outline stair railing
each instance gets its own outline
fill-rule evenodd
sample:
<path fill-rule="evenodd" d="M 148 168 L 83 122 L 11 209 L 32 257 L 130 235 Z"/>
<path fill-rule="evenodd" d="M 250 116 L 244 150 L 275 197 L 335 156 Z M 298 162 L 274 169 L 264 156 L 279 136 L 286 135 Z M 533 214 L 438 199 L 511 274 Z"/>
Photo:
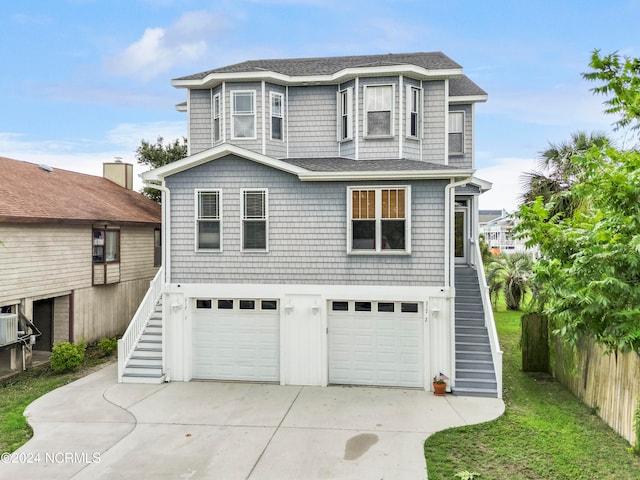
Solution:
<path fill-rule="evenodd" d="M 500 348 L 495 321 L 490 296 L 490 291 L 487 283 L 479 245 L 479 242 L 475 242 L 476 268 L 478 276 L 480 290 L 484 311 L 484 315 L 485 325 L 487 329 L 492 353 L 493 364 L 496 377 L 497 391 L 498 398 L 502 398 L 502 360 L 503 352 Z"/>
<path fill-rule="evenodd" d="M 152 281 L 148 290 L 140 304 L 123 336 L 118 341 L 118 382 L 122 383 L 122 378 L 125 367 L 129 361 L 149 319 L 162 292 L 164 274 L 161 266 Z"/>

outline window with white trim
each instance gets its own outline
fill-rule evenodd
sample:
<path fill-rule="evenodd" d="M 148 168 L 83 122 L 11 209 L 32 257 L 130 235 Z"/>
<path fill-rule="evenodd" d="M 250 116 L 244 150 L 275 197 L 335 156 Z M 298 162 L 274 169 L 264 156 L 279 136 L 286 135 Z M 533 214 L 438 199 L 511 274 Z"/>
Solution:
<path fill-rule="evenodd" d="M 255 91 L 234 91 L 232 94 L 232 138 L 236 139 L 243 138 L 256 138 L 255 127 Z"/>
<path fill-rule="evenodd" d="M 464 111 L 453 111 L 449 113 L 449 154 L 464 154 Z"/>
<path fill-rule="evenodd" d="M 420 131 L 421 101 L 421 90 L 415 87 L 409 86 L 407 90 L 407 136 L 415 138 L 419 138 L 421 136 Z"/>
<path fill-rule="evenodd" d="M 379 86 L 365 86 L 365 135 L 371 137 L 380 137 L 391 136 L 393 131 L 393 85 L 383 85 Z"/>
<path fill-rule="evenodd" d="M 283 94 L 271 92 L 270 95 L 271 117 L 271 139 L 276 140 L 283 140 Z"/>
<path fill-rule="evenodd" d="M 348 187 L 348 229 L 349 233 L 348 248 L 349 253 L 410 253 L 410 225 L 409 221 L 410 191 L 409 185 L 400 187 Z"/>
<path fill-rule="evenodd" d="M 242 251 L 267 251 L 268 247 L 268 218 L 267 213 L 268 209 L 266 189 L 242 190 Z"/>
<path fill-rule="evenodd" d="M 338 127 L 338 141 L 343 141 L 352 139 L 353 135 L 352 133 L 353 103 L 352 97 L 353 93 L 353 87 L 348 88 L 338 92 L 338 117 L 337 121 Z"/>
<path fill-rule="evenodd" d="M 216 190 L 196 190 L 196 251 L 221 251 L 221 219 L 220 215 L 221 209 L 221 198 L 220 191 Z"/>
<path fill-rule="evenodd" d="M 218 93 L 213 96 L 212 103 L 213 121 L 212 125 L 213 131 L 213 142 L 217 143 L 221 141 L 221 95 Z"/>

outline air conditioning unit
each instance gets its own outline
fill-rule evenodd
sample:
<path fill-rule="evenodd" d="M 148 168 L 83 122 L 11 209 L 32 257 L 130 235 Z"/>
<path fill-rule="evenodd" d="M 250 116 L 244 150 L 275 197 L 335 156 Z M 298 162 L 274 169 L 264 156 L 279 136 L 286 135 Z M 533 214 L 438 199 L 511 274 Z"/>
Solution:
<path fill-rule="evenodd" d="M 18 314 L 0 314 L 0 345 L 10 344 L 18 340 Z"/>

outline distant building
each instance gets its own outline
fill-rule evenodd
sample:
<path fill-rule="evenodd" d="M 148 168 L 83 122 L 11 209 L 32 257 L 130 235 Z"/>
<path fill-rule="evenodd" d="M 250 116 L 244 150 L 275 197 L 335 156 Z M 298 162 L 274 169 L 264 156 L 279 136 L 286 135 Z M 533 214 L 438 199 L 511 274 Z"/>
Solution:
<path fill-rule="evenodd" d="M 502 210 L 479 210 L 479 225 L 480 231 L 484 236 L 490 248 L 493 255 L 498 255 L 502 253 L 513 253 L 526 251 L 525 240 L 516 238 L 513 232 L 516 223 L 516 219 L 504 209 Z"/>

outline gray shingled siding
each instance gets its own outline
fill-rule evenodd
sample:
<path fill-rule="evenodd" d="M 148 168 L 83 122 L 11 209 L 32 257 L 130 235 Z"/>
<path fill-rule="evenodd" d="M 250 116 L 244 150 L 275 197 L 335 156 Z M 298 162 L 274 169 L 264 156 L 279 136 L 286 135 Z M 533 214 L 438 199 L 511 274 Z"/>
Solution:
<path fill-rule="evenodd" d="M 449 141 L 445 137 L 445 123 L 447 120 L 445 110 L 445 96 L 444 81 L 429 81 L 423 83 L 425 101 L 424 124 L 423 156 L 422 160 L 436 163 L 443 164 L 445 159 L 445 141 Z"/>
<path fill-rule="evenodd" d="M 212 147 L 211 114 L 211 89 L 189 89 L 190 99 L 190 136 L 189 141 L 190 153 L 194 154 Z"/>
<path fill-rule="evenodd" d="M 289 157 L 325 157 L 338 155 L 336 124 L 337 113 L 336 106 L 336 86 L 308 86 L 304 87 L 289 87 Z"/>
<path fill-rule="evenodd" d="M 443 284 L 444 246 L 444 181 L 412 181 L 412 254 L 408 256 L 358 256 L 346 254 L 346 188 L 357 183 L 331 182 L 300 182 L 297 177 L 241 158 L 229 156 L 168 177 L 167 184 L 171 190 L 172 283 L 254 283 L 388 285 L 438 286 Z M 269 188 L 269 253 L 240 253 L 240 189 L 245 188 Z M 194 188 L 220 188 L 222 192 L 223 218 L 223 253 L 194 253 Z M 397 186 L 407 182 L 394 182 Z"/>
<path fill-rule="evenodd" d="M 473 168 L 473 148 L 472 109 L 470 104 L 456 104 L 451 106 L 450 104 L 449 111 L 464 111 L 464 155 L 449 155 L 449 166 Z"/>

